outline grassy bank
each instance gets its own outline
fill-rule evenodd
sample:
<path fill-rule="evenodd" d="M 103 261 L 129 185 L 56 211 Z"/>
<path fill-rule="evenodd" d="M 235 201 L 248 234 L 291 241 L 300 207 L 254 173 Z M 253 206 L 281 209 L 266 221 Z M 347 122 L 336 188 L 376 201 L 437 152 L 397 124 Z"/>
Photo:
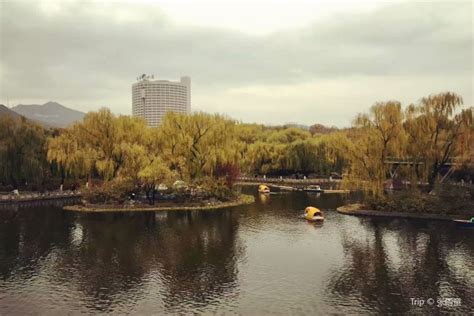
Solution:
<path fill-rule="evenodd" d="M 406 192 L 374 198 L 369 198 L 362 203 L 345 205 L 337 209 L 339 213 L 354 215 L 381 216 L 434 219 L 468 219 L 474 216 L 474 200 L 470 189 L 445 192 L 440 192 L 434 195 L 416 192 Z"/>
<path fill-rule="evenodd" d="M 342 214 L 360 216 L 372 216 L 400 218 L 426 219 L 437 220 L 445 220 L 466 219 L 471 218 L 468 216 L 456 214 L 444 214 L 422 213 L 413 213 L 403 212 L 389 211 L 391 212 L 383 211 L 368 210 L 361 204 L 349 204 L 344 206 L 337 208 L 337 211 Z"/>
<path fill-rule="evenodd" d="M 254 196 L 250 195 L 243 195 L 243 194 L 234 200 L 225 202 L 217 201 L 210 202 L 202 201 L 204 202 L 181 203 L 165 203 L 153 205 L 142 204 L 128 205 L 93 204 L 81 205 L 65 206 L 63 209 L 67 211 L 82 212 L 124 212 L 147 211 L 170 211 L 193 210 L 214 210 L 238 206 L 241 205 L 251 204 L 255 202 Z"/>

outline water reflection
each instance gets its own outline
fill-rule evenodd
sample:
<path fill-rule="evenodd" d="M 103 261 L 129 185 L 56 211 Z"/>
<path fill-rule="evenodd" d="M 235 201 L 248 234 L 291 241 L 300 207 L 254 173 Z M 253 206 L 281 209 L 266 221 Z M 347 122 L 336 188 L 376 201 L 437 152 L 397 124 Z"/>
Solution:
<path fill-rule="evenodd" d="M 305 194 L 301 191 L 269 195 L 265 200 L 258 197 L 255 204 L 224 211 L 196 212 L 78 214 L 63 212 L 60 208 L 13 209 L 0 211 L 0 314 L 22 314 L 34 312 L 45 314 L 110 312 L 119 314 L 198 313 L 288 314 L 294 312 L 304 314 L 328 314 L 332 313 L 359 314 L 469 312 L 474 304 L 474 230 L 460 230 L 446 222 L 358 218 L 339 214 L 333 210 L 355 196 Z M 462 306 L 455 308 L 416 308 L 409 303 L 411 298 L 443 297 L 461 298 Z M 308 204 L 325 210 L 326 221 L 320 225 L 297 218 Z"/>
<path fill-rule="evenodd" d="M 236 286 L 237 273 L 236 260 L 239 256 L 238 252 L 242 252 L 243 248 L 237 244 L 235 236 L 238 228 L 235 214 L 230 211 L 216 213 L 212 212 L 203 212 L 169 213 L 166 221 L 166 225 L 162 225 L 157 234 L 159 242 L 156 250 L 159 255 L 157 259 L 160 264 L 160 271 L 164 278 L 164 286 L 168 289 L 164 294 L 164 301 L 167 308 L 172 309 L 183 304 L 192 304 L 197 307 L 207 305 L 225 295 L 231 295 Z"/>
<path fill-rule="evenodd" d="M 351 298 L 374 312 L 385 314 L 389 313 L 428 312 L 469 312 L 474 304 L 474 266 L 472 262 L 474 247 L 474 239 L 452 227 L 448 229 L 443 223 L 406 220 L 376 219 L 360 219 L 361 224 L 365 227 L 365 234 L 355 237 L 351 228 L 345 227 L 342 231 L 342 241 L 345 257 L 343 268 L 332 271 L 327 293 L 334 302 Z M 437 299 L 437 298 L 460 298 L 463 304 L 456 308 L 446 308 L 426 305 L 420 308 L 411 304 L 411 298 Z M 438 230 L 436 226 L 442 226 L 443 234 Z"/>
<path fill-rule="evenodd" d="M 243 251 L 243 247 L 237 247 L 235 235 L 238 225 L 231 211 L 215 213 L 197 212 L 173 212 L 156 214 L 152 212 L 73 215 L 58 210 L 54 212 L 42 212 L 41 216 L 35 212 L 3 213 L 0 226 L 1 258 L 0 270 L 3 280 L 18 283 L 26 283 L 31 276 L 41 274 L 41 271 L 48 270 L 48 281 L 63 286 L 74 285 L 74 291 L 79 291 L 86 307 L 101 311 L 111 311 L 118 302 L 135 302 L 149 286 L 154 287 L 167 309 L 181 308 L 183 304 L 196 308 L 207 305 L 223 296 L 231 294 L 236 285 L 237 271 L 235 261 L 238 256 L 237 251 Z M 55 260 L 41 260 L 53 255 Z M 17 218 L 11 222 L 12 216 Z"/>
<path fill-rule="evenodd" d="M 87 306 L 103 311 L 109 310 L 117 301 L 128 300 L 143 291 L 143 277 L 153 269 L 156 254 L 153 250 L 156 246 L 157 240 L 154 236 L 155 225 L 154 213 L 124 213 L 120 214 L 99 214 L 75 215 L 72 221 L 74 229 L 70 230 L 70 246 L 62 249 L 52 265 L 53 277 L 57 283 L 66 280 L 75 285 L 75 290 L 82 293 Z"/>
<path fill-rule="evenodd" d="M 259 193 L 258 195 L 258 199 L 261 204 L 268 204 L 270 201 L 270 195 L 268 194 Z"/>
<path fill-rule="evenodd" d="M 2 279 L 5 280 L 12 278 L 20 280 L 35 274 L 39 267 L 40 261 L 44 258 L 56 247 L 64 247 L 68 238 L 70 231 L 70 223 L 66 220 L 63 212 L 31 212 L 24 210 L 13 209 L 15 210 L 4 210 L 0 211 L 0 274 Z"/>

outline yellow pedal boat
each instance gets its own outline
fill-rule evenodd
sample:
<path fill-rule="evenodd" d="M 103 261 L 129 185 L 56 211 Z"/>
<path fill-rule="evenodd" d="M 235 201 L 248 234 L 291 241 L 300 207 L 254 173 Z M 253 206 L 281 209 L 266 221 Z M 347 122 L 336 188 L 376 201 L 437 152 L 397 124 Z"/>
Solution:
<path fill-rule="evenodd" d="M 270 193 L 270 188 L 268 186 L 264 185 L 259 185 L 258 190 L 259 193 L 263 193 L 266 194 Z"/>
<path fill-rule="evenodd" d="M 318 208 L 309 206 L 304 210 L 304 214 L 301 217 L 309 221 L 314 222 L 320 222 L 324 221 L 324 213 L 320 210 Z"/>

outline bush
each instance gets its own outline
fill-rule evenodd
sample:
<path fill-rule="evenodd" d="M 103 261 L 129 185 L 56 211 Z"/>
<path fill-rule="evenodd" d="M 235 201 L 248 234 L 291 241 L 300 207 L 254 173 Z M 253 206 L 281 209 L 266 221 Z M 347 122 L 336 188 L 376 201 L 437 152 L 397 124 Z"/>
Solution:
<path fill-rule="evenodd" d="M 229 201 L 234 199 L 239 196 L 239 192 L 232 187 L 228 186 L 228 179 L 224 177 L 217 178 L 207 177 L 200 180 L 199 187 L 202 189 L 212 198 L 215 198 L 221 201 Z"/>
<path fill-rule="evenodd" d="M 105 182 L 101 185 L 94 186 L 91 188 L 83 190 L 83 196 L 85 200 L 89 203 L 96 204 L 105 204 L 109 203 L 118 204 L 124 203 L 135 189 L 131 181 L 118 178 L 111 181 Z"/>
<path fill-rule="evenodd" d="M 387 195 L 380 197 L 371 197 L 366 199 L 366 204 L 368 208 L 375 210 L 390 212 L 424 213 L 441 214 L 464 214 L 469 215 L 474 209 L 474 203 L 470 189 L 464 188 L 443 186 L 438 195 L 433 195 L 416 192 L 398 192 L 391 195 Z"/>
<path fill-rule="evenodd" d="M 218 165 L 215 171 L 215 174 L 219 179 L 224 178 L 225 180 L 225 185 L 230 189 L 232 189 L 237 179 L 240 175 L 240 170 L 237 164 L 226 163 L 228 164 Z"/>
<path fill-rule="evenodd" d="M 215 178 L 211 177 L 203 177 L 198 180 L 194 183 L 184 188 L 179 189 L 175 191 L 176 198 L 177 202 L 198 202 L 206 200 L 216 199 L 220 201 L 229 201 L 234 199 L 239 196 L 239 192 L 235 189 L 228 186 L 228 182 L 226 177 Z"/>

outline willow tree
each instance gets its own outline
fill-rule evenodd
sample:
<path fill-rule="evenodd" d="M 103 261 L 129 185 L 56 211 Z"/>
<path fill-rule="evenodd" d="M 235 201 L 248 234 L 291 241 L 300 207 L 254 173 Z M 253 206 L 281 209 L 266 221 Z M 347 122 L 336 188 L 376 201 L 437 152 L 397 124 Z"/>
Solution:
<path fill-rule="evenodd" d="M 315 172 L 325 175 L 330 175 L 331 172 L 335 172 L 342 174 L 348 168 L 350 160 L 348 154 L 348 148 L 350 147 L 351 143 L 345 134 L 341 132 L 335 132 L 315 138 L 316 144 L 316 158 Z"/>
<path fill-rule="evenodd" d="M 123 116 L 117 117 L 111 113 L 109 109 L 102 109 L 97 112 L 90 112 L 84 117 L 83 122 L 77 123 L 65 130 L 63 134 L 50 140 L 48 148 L 48 158 L 50 162 L 55 162 L 66 170 L 68 174 L 73 174 L 90 177 L 95 173 L 102 179 L 107 181 L 116 177 L 124 167 L 126 158 L 130 159 L 130 145 L 143 146 L 143 152 L 150 142 L 147 125 L 143 120 Z"/>
<path fill-rule="evenodd" d="M 268 138 L 268 142 L 288 144 L 298 140 L 302 140 L 309 139 L 311 136 L 310 132 L 307 131 L 299 128 L 293 127 L 289 127 L 291 128 L 286 128 L 279 130 L 274 131 L 270 134 Z"/>
<path fill-rule="evenodd" d="M 280 172 L 287 169 L 287 144 L 273 143 L 258 141 L 249 146 L 249 148 L 244 158 L 245 164 L 248 171 L 260 174 L 267 174 L 273 172 Z"/>
<path fill-rule="evenodd" d="M 456 151 L 458 162 L 463 164 L 472 166 L 474 163 L 474 125 L 473 123 L 474 107 L 470 107 L 469 109 L 462 111 L 465 118 L 460 121 L 462 121 L 460 129 L 459 137 L 456 144 Z"/>
<path fill-rule="evenodd" d="M 170 187 L 175 180 L 176 180 L 177 176 L 175 172 L 171 171 L 167 164 L 160 158 L 156 156 L 149 158 L 148 163 L 144 164 L 138 174 L 139 179 L 142 184 L 148 200 L 150 204 L 154 204 L 155 200 L 156 186 L 160 184 L 164 184 Z"/>
<path fill-rule="evenodd" d="M 241 123 L 236 125 L 236 131 L 238 140 L 239 148 L 240 155 L 242 158 L 239 166 L 241 170 L 249 171 L 253 171 L 253 169 L 250 165 L 248 158 L 254 144 L 260 142 L 265 142 L 267 138 L 270 133 L 269 129 L 262 125 L 256 124 L 249 124 Z"/>
<path fill-rule="evenodd" d="M 405 125 L 405 129 L 409 137 L 408 153 L 425 166 L 425 172 L 430 188 L 433 188 L 441 170 L 446 166 L 446 164 L 459 154 L 461 157 L 469 151 L 469 143 L 472 139 L 473 123 L 473 113 L 472 108 L 464 109 L 457 113 L 456 112 L 463 103 L 461 96 L 451 92 L 448 92 L 424 97 L 418 105 L 410 105 L 407 110 L 407 119 Z"/>
<path fill-rule="evenodd" d="M 255 134 L 251 136 L 239 132 L 239 139 L 245 142 L 246 150 L 243 155 L 244 167 L 246 171 L 262 174 L 273 173 L 300 172 L 307 175 L 311 172 L 316 172 L 328 174 L 332 171 L 341 172 L 348 162 L 344 157 L 347 145 L 344 148 L 343 144 L 349 140 L 341 133 L 334 133 L 317 137 L 312 137 L 308 131 L 294 127 L 288 128 L 268 128 L 254 129 Z"/>
<path fill-rule="evenodd" d="M 48 143 L 47 158 L 50 163 L 54 163 L 58 166 L 61 176 L 61 185 L 63 185 L 65 178 L 69 176 L 76 177 L 80 177 L 89 175 L 89 172 L 92 168 L 93 161 L 87 157 L 90 155 L 87 153 L 85 148 L 81 148 L 79 140 L 73 130 L 73 128 L 64 130 L 60 135 L 48 139 Z"/>
<path fill-rule="evenodd" d="M 288 167 L 294 171 L 303 173 L 306 177 L 310 173 L 315 171 L 318 161 L 316 156 L 317 154 L 317 142 L 313 139 L 309 139 L 307 140 L 299 140 L 295 141 L 288 145 L 287 151 L 287 155 Z"/>
<path fill-rule="evenodd" d="M 240 141 L 245 144 L 249 145 L 259 141 L 265 141 L 271 133 L 269 129 L 263 125 L 257 124 L 249 124 L 241 123 L 237 125 L 237 136 Z"/>
<path fill-rule="evenodd" d="M 133 188 L 138 188 L 141 184 L 140 172 L 145 168 L 151 164 L 152 158 L 155 155 L 147 149 L 147 147 L 142 144 L 138 143 L 128 143 L 124 142 L 117 146 L 119 146 L 116 151 L 120 151 L 120 154 L 122 162 L 121 166 L 115 178 L 119 178 L 123 181 L 130 181 Z"/>
<path fill-rule="evenodd" d="M 177 171 L 182 178 L 186 178 L 192 180 L 205 176 L 213 176 L 217 166 L 230 163 L 237 164 L 240 158 L 238 141 L 235 121 L 223 117 L 219 115 L 213 115 L 202 113 L 196 113 L 189 115 L 178 114 L 170 112 L 166 115 L 159 129 L 161 153 L 164 160 L 172 169 Z"/>
<path fill-rule="evenodd" d="M 401 154 L 401 149 L 400 142 L 402 138 L 403 128 L 402 124 L 403 116 L 400 103 L 395 101 L 380 102 L 372 106 L 368 114 L 361 114 L 354 120 L 353 143 L 350 147 L 351 167 L 349 175 L 353 182 L 357 182 L 362 186 L 372 191 L 376 194 L 382 193 L 384 183 L 387 173 L 386 159 L 391 154 Z"/>
<path fill-rule="evenodd" d="M 19 184 L 32 183 L 32 182 L 39 186 L 44 179 L 47 167 L 45 144 L 47 139 L 46 132 L 42 127 L 25 119 L 24 117 L 18 118 L 7 115 L 0 117 L 0 178 L 4 182 L 13 186 L 13 188 L 18 188 Z"/>

